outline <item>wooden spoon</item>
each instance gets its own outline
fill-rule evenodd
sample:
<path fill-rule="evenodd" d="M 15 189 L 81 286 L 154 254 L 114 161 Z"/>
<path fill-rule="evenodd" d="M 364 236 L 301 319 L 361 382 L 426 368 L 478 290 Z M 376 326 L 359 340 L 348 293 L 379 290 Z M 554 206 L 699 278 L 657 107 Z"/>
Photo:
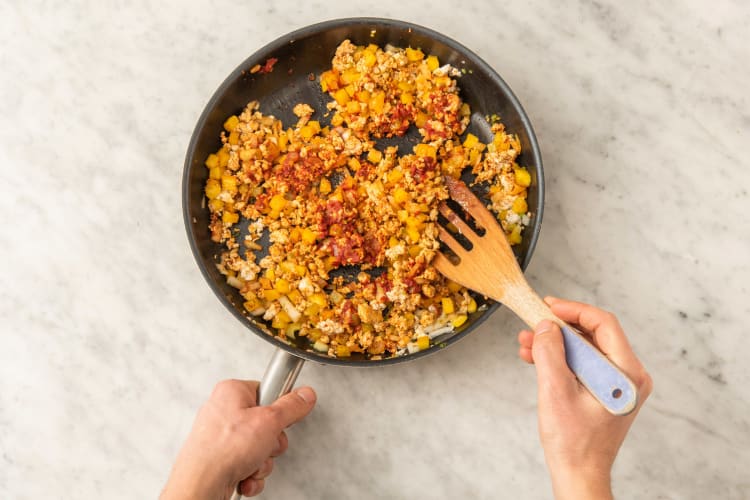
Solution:
<path fill-rule="evenodd" d="M 432 262 L 441 273 L 453 281 L 504 304 L 532 328 L 545 318 L 560 325 L 563 335 L 567 364 L 578 379 L 605 408 L 615 415 L 626 415 L 635 409 L 637 402 L 637 392 L 634 384 L 618 367 L 595 347 L 578 331 L 555 316 L 550 309 L 532 289 L 525 279 L 503 230 L 496 219 L 474 195 L 462 181 L 446 176 L 445 180 L 451 196 L 486 232 L 481 237 L 458 215 L 444 203 L 440 205 L 440 213 L 473 245 L 471 251 L 465 248 L 443 227 L 439 225 L 439 238 L 458 256 L 459 262 L 455 263 L 440 251 Z"/>

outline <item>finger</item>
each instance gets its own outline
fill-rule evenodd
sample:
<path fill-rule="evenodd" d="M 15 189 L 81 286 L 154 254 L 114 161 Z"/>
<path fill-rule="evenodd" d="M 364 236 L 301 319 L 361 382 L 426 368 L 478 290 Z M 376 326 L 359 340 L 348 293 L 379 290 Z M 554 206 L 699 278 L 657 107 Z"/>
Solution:
<path fill-rule="evenodd" d="M 519 357 L 524 361 L 527 363 L 532 364 L 534 363 L 533 359 L 532 350 L 529 348 L 522 346 L 520 347 L 519 348 Z"/>
<path fill-rule="evenodd" d="M 281 397 L 271 404 L 269 408 L 275 412 L 282 429 L 286 428 L 300 420 L 310 413 L 316 402 L 316 395 L 313 389 L 309 387 L 302 387 L 291 392 Z"/>
<path fill-rule="evenodd" d="M 611 313 L 588 304 L 551 297 L 545 298 L 554 314 L 564 321 L 580 326 L 585 333 L 589 333 L 594 344 L 629 376 L 640 390 L 647 381 L 648 376 L 642 364 L 635 354 L 616 316 Z"/>
<path fill-rule="evenodd" d="M 221 405 L 234 408 L 242 408 L 253 407 L 257 405 L 257 393 L 259 382 L 250 380 L 227 379 L 217 383 L 210 397 L 214 401 Z"/>
<path fill-rule="evenodd" d="M 524 330 L 518 333 L 518 341 L 521 346 L 526 348 L 531 349 L 533 342 L 534 335 L 533 331 L 528 330 Z"/>
<path fill-rule="evenodd" d="M 271 474 L 272 470 L 273 472 L 274 463 L 273 459 L 269 457 L 265 460 L 261 466 L 256 472 L 251 475 L 251 478 L 256 479 L 264 479 Z"/>
<path fill-rule="evenodd" d="M 242 496 L 249 497 L 255 496 L 259 494 L 263 491 L 265 481 L 262 479 L 247 478 L 240 482 L 238 486 L 238 490 Z"/>
<path fill-rule="evenodd" d="M 276 447 L 272 450 L 270 456 L 275 457 L 279 456 L 285 452 L 288 447 L 288 438 L 285 432 L 282 431 L 278 438 Z"/>
<path fill-rule="evenodd" d="M 536 367 L 539 387 L 539 391 L 548 390 L 572 394 L 577 388 L 577 382 L 566 362 L 562 333 L 556 324 L 548 320 L 544 320 L 535 327 L 535 335 L 532 348 L 532 358 Z"/>

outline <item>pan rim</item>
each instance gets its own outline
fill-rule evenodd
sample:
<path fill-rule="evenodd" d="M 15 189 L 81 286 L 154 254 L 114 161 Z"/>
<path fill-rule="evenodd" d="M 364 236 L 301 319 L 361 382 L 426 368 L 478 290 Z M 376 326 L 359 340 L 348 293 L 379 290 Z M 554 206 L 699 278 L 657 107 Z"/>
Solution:
<path fill-rule="evenodd" d="M 222 304 L 248 329 L 276 347 L 305 360 L 330 365 L 357 367 L 385 366 L 414 360 L 444 350 L 438 346 L 411 354 L 380 359 L 352 360 L 331 357 L 292 346 L 255 325 L 232 304 L 209 274 L 198 246 L 189 205 L 190 193 L 189 179 L 198 138 L 210 114 L 229 86 L 250 67 L 263 61 L 276 50 L 299 39 L 337 28 L 365 25 L 373 25 L 373 29 L 392 28 L 416 32 L 445 45 L 463 54 L 484 71 L 499 89 L 508 97 L 509 103 L 518 113 L 522 127 L 528 134 L 532 158 L 535 162 L 535 170 L 537 174 L 537 202 L 534 208 L 536 220 L 529 237 L 528 249 L 521 263 L 521 268 L 525 269 L 531 261 L 541 230 L 545 197 L 542 157 L 537 138 L 527 113 L 510 87 L 492 67 L 474 52 L 459 42 L 436 31 L 413 23 L 388 18 L 368 17 L 355 17 L 328 20 L 306 26 L 281 36 L 257 50 L 238 65 L 220 84 L 204 107 L 194 127 L 185 157 L 182 180 L 182 204 L 183 220 L 193 256 L 206 282 Z M 490 301 L 485 312 L 470 325 L 454 335 L 444 343 L 444 348 L 455 344 L 486 321 L 499 306 L 497 302 Z"/>

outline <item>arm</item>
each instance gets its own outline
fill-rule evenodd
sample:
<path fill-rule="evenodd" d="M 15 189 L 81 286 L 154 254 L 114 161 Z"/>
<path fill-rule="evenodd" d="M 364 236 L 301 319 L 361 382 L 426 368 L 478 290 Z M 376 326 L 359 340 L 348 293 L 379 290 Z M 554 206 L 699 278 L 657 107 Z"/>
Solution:
<path fill-rule="evenodd" d="M 652 389 L 652 380 L 632 350 L 616 316 L 589 305 L 548 297 L 547 301 L 555 315 L 561 319 L 580 328 L 602 352 L 621 368 L 634 382 L 639 392 L 638 407 L 628 416 L 612 416 L 579 383 L 566 364 L 562 334 L 555 323 L 542 321 L 533 332 L 525 330 L 519 333 L 519 357 L 536 366 L 538 385 L 538 421 L 540 438 L 551 477 L 555 498 L 559 500 L 576 499 L 611 499 L 610 474 L 617 453 L 633 421 Z"/>
<path fill-rule="evenodd" d="M 243 496 L 255 496 L 263 490 L 265 479 L 273 470 L 273 458 L 278 456 L 286 450 L 288 443 L 284 429 L 305 417 L 312 409 L 316 400 L 315 392 L 308 386 L 298 389 L 280 398 L 271 405 L 260 407 L 256 404 L 258 381 L 227 380 L 217 384 L 211 396 L 199 412 L 189 435 L 176 460 L 169 478 L 160 496 L 160 500 L 229 499 L 238 485 Z"/>

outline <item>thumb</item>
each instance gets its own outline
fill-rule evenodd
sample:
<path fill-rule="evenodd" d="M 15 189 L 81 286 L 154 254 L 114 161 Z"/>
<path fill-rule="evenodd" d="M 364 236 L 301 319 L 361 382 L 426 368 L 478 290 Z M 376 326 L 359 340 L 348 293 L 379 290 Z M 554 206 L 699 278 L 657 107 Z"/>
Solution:
<path fill-rule="evenodd" d="M 575 380 L 574 376 L 567 365 L 562 333 L 558 325 L 550 320 L 542 320 L 534 330 L 534 338 L 532 346 L 532 354 L 540 385 L 557 387 Z"/>
<path fill-rule="evenodd" d="M 270 405 L 277 413 L 284 428 L 288 427 L 300 420 L 310 413 L 314 406 L 316 401 L 316 395 L 314 391 L 311 387 L 302 387 L 291 392 L 279 398 Z"/>

